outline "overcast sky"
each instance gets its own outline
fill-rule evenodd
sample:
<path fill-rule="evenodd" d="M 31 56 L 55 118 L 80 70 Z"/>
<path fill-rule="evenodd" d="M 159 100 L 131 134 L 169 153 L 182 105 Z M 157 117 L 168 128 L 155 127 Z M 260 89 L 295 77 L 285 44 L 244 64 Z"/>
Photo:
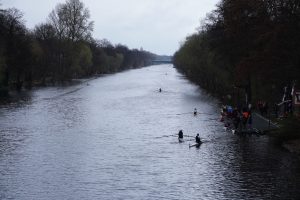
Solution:
<path fill-rule="evenodd" d="M 161 55 L 172 55 L 179 47 L 180 42 L 184 41 L 185 37 L 190 34 L 195 32 L 197 27 L 200 25 L 200 21 L 205 18 L 206 14 L 214 9 L 219 0 L 81 0 L 90 11 L 91 15 L 91 20 L 94 21 L 94 30 L 93 34 L 94 38 L 101 39 L 106 38 L 114 44 L 120 43 L 126 45 L 130 48 L 140 48 Z M 57 3 L 64 3 L 66 0 L 0 0 L 3 8 L 15 7 L 22 11 L 28 28 L 32 28 L 41 22 L 45 22 L 49 14 L 55 7 Z"/>

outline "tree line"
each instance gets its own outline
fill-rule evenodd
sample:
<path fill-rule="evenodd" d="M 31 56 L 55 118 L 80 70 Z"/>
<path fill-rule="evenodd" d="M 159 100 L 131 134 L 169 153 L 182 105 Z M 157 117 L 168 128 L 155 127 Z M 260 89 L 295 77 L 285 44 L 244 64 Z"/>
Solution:
<path fill-rule="evenodd" d="M 210 92 L 221 96 L 229 94 L 234 95 L 238 91 L 245 91 L 250 100 L 264 99 L 268 101 L 278 102 L 281 101 L 284 87 L 292 87 L 293 83 L 299 81 L 300 73 L 300 1 L 296 0 L 221 0 L 217 5 L 216 9 L 209 13 L 198 29 L 197 33 L 188 36 L 174 56 L 174 63 L 177 68 L 193 81 L 197 83 L 203 88 Z"/>
<path fill-rule="evenodd" d="M 93 25 L 93 21 L 90 21 L 90 15 L 89 11 L 80 0 L 68 0 L 64 3 L 58 4 L 49 15 L 46 22 L 36 25 L 34 29 L 30 30 L 26 27 L 22 12 L 16 8 L 2 9 L 0 4 L 0 93 L 5 93 L 10 89 L 20 89 L 24 87 L 31 87 L 38 84 L 42 85 L 53 84 L 75 78 L 79 78 L 97 74 L 112 73 L 127 69 L 145 66 L 150 64 L 155 55 L 141 49 L 130 49 L 126 46 L 121 44 L 114 45 L 105 39 L 99 40 L 92 37 Z"/>

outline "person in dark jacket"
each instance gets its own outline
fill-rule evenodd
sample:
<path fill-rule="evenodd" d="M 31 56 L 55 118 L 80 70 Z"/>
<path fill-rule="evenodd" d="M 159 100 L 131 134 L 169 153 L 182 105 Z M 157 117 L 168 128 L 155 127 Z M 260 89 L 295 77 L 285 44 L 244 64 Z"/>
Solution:
<path fill-rule="evenodd" d="M 183 139 L 183 131 L 181 129 L 178 134 L 178 139 Z"/>
<path fill-rule="evenodd" d="M 197 134 L 197 136 L 195 138 L 197 144 L 198 144 L 202 143 L 200 139 L 199 134 Z"/>

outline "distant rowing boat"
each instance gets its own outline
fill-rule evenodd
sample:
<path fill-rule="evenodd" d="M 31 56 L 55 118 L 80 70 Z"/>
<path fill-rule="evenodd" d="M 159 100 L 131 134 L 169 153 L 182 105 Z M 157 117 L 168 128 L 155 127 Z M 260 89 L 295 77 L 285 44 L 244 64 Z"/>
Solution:
<path fill-rule="evenodd" d="M 183 138 L 178 138 L 179 143 L 180 143 L 184 142 Z"/>

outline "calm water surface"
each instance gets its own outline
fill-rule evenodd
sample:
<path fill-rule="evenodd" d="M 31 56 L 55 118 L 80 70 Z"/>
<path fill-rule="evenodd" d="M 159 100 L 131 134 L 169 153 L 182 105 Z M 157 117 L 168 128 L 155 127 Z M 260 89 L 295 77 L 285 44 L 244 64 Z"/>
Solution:
<path fill-rule="evenodd" d="M 218 102 L 204 93 L 197 87 L 186 80 L 169 64 L 128 71 L 88 81 L 78 85 L 67 87 L 56 87 L 39 89 L 23 94 L 22 101 L 0 106 L 0 199 L 40 200 L 67 199 L 100 199 L 104 200 L 121 199 L 139 200 L 150 199 L 176 199 L 180 200 L 219 199 L 300 199 L 300 168 L 299 159 L 273 144 L 268 137 L 239 137 L 224 131 L 221 123 L 216 120 L 219 116 Z M 199 133 L 205 142 L 198 148 L 188 148 L 190 141 L 178 143 L 177 138 L 169 135 L 177 133 L 181 128 L 186 136 Z M 201 114 L 195 117 L 191 114 L 196 107 Z M 162 93 L 157 92 L 162 87 Z"/>

